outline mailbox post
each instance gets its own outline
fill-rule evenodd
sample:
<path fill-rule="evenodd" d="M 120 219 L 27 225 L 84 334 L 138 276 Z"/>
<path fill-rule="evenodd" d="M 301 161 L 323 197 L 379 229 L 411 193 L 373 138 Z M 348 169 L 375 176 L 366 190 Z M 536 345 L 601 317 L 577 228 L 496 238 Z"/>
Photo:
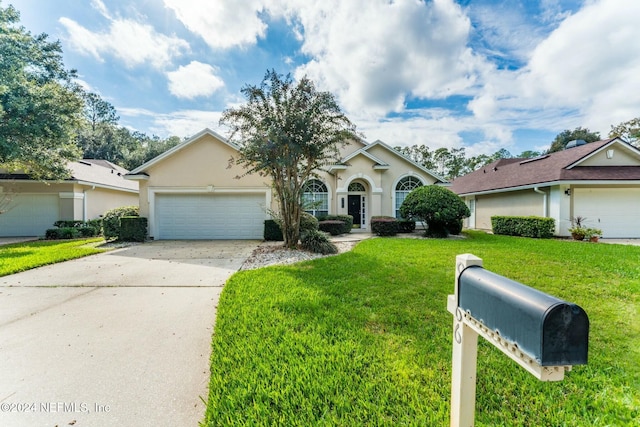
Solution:
<path fill-rule="evenodd" d="M 587 363 L 588 334 L 589 324 L 587 315 L 580 307 L 483 269 L 483 260 L 471 254 L 464 254 L 456 257 L 455 294 L 448 296 L 447 309 L 453 316 L 452 386 L 451 397 L 451 427 L 470 427 L 474 426 L 478 335 L 482 336 L 538 379 L 544 381 L 561 381 L 572 366 Z"/>

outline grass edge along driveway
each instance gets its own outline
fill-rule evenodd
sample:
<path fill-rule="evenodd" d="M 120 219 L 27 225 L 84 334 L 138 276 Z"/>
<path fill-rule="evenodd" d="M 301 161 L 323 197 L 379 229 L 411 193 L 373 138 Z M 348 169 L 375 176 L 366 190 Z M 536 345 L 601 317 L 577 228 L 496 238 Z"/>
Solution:
<path fill-rule="evenodd" d="M 640 417 L 640 324 L 637 320 L 640 289 L 640 247 L 567 241 L 526 239 L 469 232 L 466 239 L 449 240 L 376 238 L 360 243 L 352 252 L 289 266 L 278 266 L 236 273 L 226 284 L 220 300 L 212 349 L 210 392 L 204 426 L 242 425 L 312 425 L 443 426 L 449 423 L 452 317 L 446 310 L 446 296 L 453 292 L 455 255 L 470 252 L 484 259 L 485 268 L 584 307 L 590 318 L 589 365 L 575 367 L 562 382 L 541 383 L 481 338 L 479 347 L 476 416 L 477 426 L 632 426 Z"/>
<path fill-rule="evenodd" d="M 94 245 L 105 241 L 101 238 L 92 238 L 90 239 L 68 240 L 54 240 L 26 242 L 0 246 L 0 277 L 24 271 L 38 267 L 65 261 L 103 252 L 106 250 L 97 248 Z"/>

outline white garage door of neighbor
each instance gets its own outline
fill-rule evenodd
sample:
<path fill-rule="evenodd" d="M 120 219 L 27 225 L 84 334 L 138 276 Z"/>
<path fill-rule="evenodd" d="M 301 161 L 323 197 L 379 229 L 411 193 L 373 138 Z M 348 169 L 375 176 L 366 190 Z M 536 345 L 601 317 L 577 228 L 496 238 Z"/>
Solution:
<path fill-rule="evenodd" d="M 574 216 L 581 216 L 586 218 L 586 226 L 601 229 L 603 233 L 603 238 L 640 238 L 640 189 L 584 189 L 576 188 L 574 192 Z"/>
<path fill-rule="evenodd" d="M 16 194 L 7 205 L 4 202 L 2 208 L 7 210 L 0 215 L 0 236 L 5 237 L 28 236 L 44 236 L 47 229 L 53 228 L 53 224 L 59 219 L 59 195 Z"/>
<path fill-rule="evenodd" d="M 157 232 L 156 239 L 262 239 L 264 228 L 265 213 L 264 209 L 265 199 L 264 194 L 157 194 L 155 200 L 155 215 L 157 223 Z"/>

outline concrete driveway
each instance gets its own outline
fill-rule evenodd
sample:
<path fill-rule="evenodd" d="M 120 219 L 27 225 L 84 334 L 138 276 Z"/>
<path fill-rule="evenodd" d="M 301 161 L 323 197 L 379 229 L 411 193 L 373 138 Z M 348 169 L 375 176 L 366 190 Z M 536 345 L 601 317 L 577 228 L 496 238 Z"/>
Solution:
<path fill-rule="evenodd" d="M 161 241 L 126 248 L 0 278 L 0 426 L 109 426 L 120 425 L 143 426 L 197 426 L 202 419 L 207 398 L 211 338 L 219 296 L 226 279 L 239 268 L 259 242 L 255 241 Z"/>

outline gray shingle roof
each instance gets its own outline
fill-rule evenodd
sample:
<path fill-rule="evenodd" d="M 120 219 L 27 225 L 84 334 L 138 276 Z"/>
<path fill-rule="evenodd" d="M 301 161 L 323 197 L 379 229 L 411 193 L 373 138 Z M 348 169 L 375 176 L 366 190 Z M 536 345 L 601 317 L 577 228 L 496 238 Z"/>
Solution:
<path fill-rule="evenodd" d="M 127 180 L 123 177 L 128 171 L 121 167 L 105 160 L 91 159 L 84 159 L 76 162 L 70 162 L 68 166 L 72 173 L 71 181 L 79 181 L 119 189 L 134 191 L 138 191 L 138 182 Z"/>

